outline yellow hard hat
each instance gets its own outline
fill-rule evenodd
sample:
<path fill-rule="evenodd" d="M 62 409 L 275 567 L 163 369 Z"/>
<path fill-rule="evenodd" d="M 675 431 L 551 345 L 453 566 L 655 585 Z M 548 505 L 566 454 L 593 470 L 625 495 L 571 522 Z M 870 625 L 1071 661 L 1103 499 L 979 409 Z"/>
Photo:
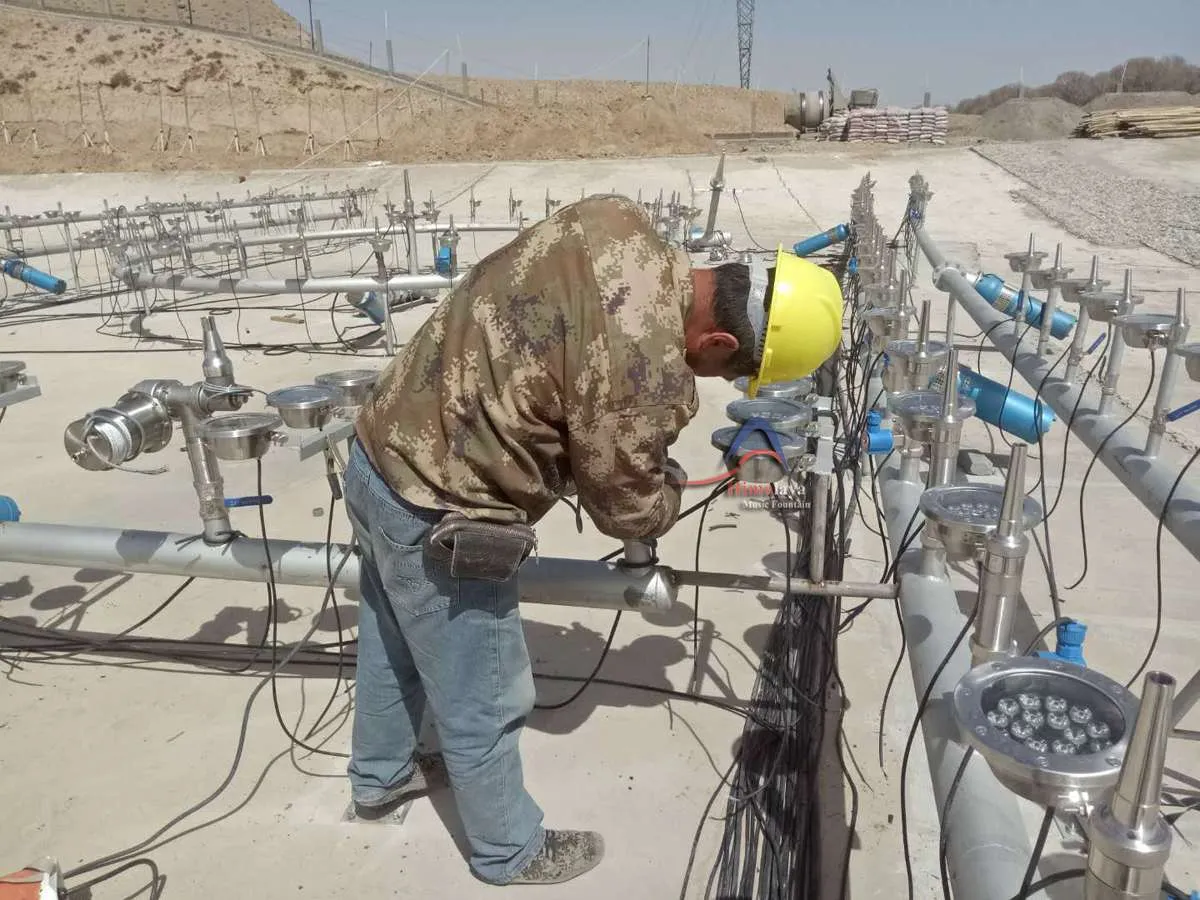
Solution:
<path fill-rule="evenodd" d="M 761 349 L 761 361 L 758 373 L 749 380 L 747 395 L 752 398 L 756 396 L 759 385 L 798 379 L 808 376 L 832 356 L 841 342 L 844 300 L 839 283 L 831 272 L 780 247 L 775 258 L 775 271 L 769 309 L 765 311 L 766 267 L 760 262 L 751 270 L 751 287 L 747 310 Z"/>

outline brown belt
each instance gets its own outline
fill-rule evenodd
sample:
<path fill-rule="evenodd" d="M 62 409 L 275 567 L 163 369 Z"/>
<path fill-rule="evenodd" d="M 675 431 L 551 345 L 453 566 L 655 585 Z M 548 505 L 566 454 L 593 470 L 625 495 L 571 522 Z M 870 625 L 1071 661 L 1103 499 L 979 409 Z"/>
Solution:
<path fill-rule="evenodd" d="M 504 582 L 514 577 L 520 566 L 537 547 L 537 538 L 533 529 L 524 524 L 506 524 L 470 519 L 458 513 L 451 513 L 430 530 L 426 539 L 426 551 L 432 559 L 448 561 L 451 575 L 455 577 Z"/>

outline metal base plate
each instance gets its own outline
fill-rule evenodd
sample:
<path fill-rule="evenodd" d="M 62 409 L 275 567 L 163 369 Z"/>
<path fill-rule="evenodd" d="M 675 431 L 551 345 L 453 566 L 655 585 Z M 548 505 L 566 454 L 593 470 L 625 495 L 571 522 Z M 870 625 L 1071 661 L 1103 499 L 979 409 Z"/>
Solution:
<path fill-rule="evenodd" d="M 40 385 L 34 376 L 26 376 L 25 383 L 10 392 L 0 393 L 0 409 L 36 398 L 41 395 Z"/>

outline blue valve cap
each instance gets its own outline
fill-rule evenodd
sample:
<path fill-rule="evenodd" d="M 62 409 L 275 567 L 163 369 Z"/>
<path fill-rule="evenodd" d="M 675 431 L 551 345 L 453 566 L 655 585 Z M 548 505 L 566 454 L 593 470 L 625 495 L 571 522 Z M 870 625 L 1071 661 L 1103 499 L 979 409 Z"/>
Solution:
<path fill-rule="evenodd" d="M 869 428 L 866 433 L 866 449 L 868 453 L 874 454 L 891 452 L 894 448 L 894 434 L 890 429 L 882 428 Z"/>
<path fill-rule="evenodd" d="M 0 495 L 0 522 L 20 522 L 21 511 L 15 500 L 7 496 Z"/>
<path fill-rule="evenodd" d="M 868 428 L 875 429 L 879 427 L 882 421 L 883 415 L 881 410 L 868 410 L 867 419 Z"/>

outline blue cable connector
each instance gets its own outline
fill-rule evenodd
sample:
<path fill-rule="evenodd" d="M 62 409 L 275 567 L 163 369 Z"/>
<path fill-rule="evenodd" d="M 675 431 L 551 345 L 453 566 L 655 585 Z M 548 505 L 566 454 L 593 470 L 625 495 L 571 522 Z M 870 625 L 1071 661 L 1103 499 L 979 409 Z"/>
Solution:
<path fill-rule="evenodd" d="M 1058 624 L 1056 631 L 1056 647 L 1054 651 L 1037 651 L 1032 655 L 1037 658 L 1050 659 L 1055 659 L 1087 668 L 1086 660 L 1083 655 L 1083 646 L 1087 631 L 1087 627 L 1081 622 L 1072 619 Z"/>

